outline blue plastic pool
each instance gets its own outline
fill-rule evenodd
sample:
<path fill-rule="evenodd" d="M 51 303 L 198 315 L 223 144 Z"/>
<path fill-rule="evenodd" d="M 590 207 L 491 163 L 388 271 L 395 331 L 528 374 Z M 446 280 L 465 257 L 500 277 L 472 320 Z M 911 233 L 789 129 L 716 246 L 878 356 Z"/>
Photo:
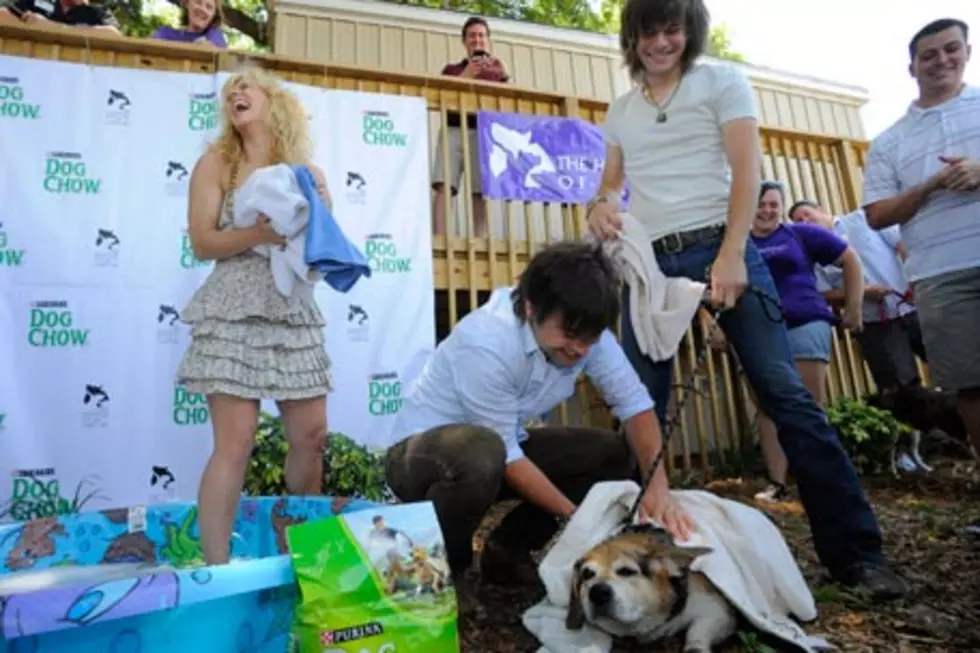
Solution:
<path fill-rule="evenodd" d="M 264 497 L 242 499 L 234 530 L 232 564 L 212 567 L 192 567 L 200 561 L 196 503 L 176 503 L 148 507 L 145 513 L 123 509 L 44 519 L 0 528 L 0 582 L 13 571 L 35 571 L 75 565 L 104 565 L 116 563 L 168 565 L 174 569 L 104 582 L 71 584 L 0 596 L 0 649 L 6 653 L 247 653 L 282 653 L 287 650 L 295 600 L 295 581 L 285 544 L 284 528 L 295 523 L 375 506 L 372 502 L 321 497 Z"/>

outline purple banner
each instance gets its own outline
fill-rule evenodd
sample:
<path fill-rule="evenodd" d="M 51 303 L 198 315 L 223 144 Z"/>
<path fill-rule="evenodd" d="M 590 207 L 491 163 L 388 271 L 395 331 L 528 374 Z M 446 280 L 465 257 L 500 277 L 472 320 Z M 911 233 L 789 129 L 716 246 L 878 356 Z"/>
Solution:
<path fill-rule="evenodd" d="M 483 194 L 490 199 L 577 204 L 584 204 L 594 198 L 602 175 L 606 148 L 601 128 L 582 119 L 534 116 L 523 114 L 480 111 L 477 115 L 478 150 Z M 623 207 L 628 197 L 628 188 L 623 195 Z"/>

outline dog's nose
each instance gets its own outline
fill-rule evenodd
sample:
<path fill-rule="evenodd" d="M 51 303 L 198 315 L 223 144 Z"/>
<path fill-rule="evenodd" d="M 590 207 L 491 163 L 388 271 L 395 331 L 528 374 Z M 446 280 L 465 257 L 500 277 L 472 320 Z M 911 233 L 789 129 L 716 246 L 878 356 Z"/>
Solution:
<path fill-rule="evenodd" d="M 603 606 L 611 602 L 613 598 L 613 591 L 606 583 L 600 583 L 590 588 L 588 596 L 590 602 L 597 606 Z"/>

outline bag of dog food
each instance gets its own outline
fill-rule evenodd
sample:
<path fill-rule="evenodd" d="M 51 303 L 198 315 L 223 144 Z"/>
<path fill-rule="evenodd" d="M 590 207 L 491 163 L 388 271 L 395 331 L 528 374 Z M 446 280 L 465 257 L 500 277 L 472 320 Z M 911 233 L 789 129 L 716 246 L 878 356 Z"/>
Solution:
<path fill-rule="evenodd" d="M 442 534 L 431 502 L 381 506 L 287 527 L 286 536 L 300 596 L 294 627 L 294 649 L 300 653 L 459 653 L 456 594 L 452 584 Z"/>

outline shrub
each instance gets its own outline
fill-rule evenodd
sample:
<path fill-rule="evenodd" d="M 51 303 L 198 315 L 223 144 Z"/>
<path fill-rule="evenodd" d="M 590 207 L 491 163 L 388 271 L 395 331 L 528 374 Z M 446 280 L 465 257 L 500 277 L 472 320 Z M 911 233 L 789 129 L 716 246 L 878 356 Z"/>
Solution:
<path fill-rule="evenodd" d="M 891 455 L 898 438 L 903 434 L 911 432 L 911 428 L 897 420 L 890 412 L 868 405 L 861 401 L 846 397 L 842 397 L 827 409 L 827 416 L 831 423 L 838 431 L 842 444 L 847 451 L 858 473 L 864 475 L 875 475 L 888 471 L 891 464 Z"/>
<path fill-rule="evenodd" d="M 324 491 L 326 495 L 362 498 L 374 501 L 386 501 L 390 499 L 384 480 L 384 454 L 371 451 L 339 432 L 330 432 L 324 456 Z M 285 458 L 288 447 L 281 418 L 262 412 L 259 422 L 252 457 L 247 468 L 244 489 L 247 494 L 255 496 L 273 496 L 286 493 L 285 480 Z"/>

